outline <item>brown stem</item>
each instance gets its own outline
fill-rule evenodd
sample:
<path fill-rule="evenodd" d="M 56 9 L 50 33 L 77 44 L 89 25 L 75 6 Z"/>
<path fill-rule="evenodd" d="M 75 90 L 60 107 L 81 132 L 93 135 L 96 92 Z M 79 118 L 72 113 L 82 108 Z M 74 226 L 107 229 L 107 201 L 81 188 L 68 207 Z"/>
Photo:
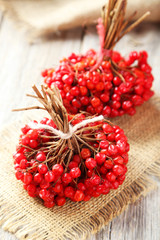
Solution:
<path fill-rule="evenodd" d="M 144 20 L 150 13 L 149 11 L 147 12 L 136 21 L 132 24 L 128 26 L 129 22 L 132 20 L 136 13 L 135 11 L 126 21 L 125 18 L 126 8 L 127 4 L 127 0 L 109 0 L 108 5 L 104 6 L 102 10 L 102 16 L 105 33 L 104 40 L 104 48 L 106 49 L 110 49 L 112 50 L 115 45 L 123 36 L 129 32 Z"/>
<path fill-rule="evenodd" d="M 125 80 L 123 76 L 121 75 L 123 74 L 121 74 L 116 70 L 114 66 L 111 65 L 111 68 L 114 73 L 124 82 L 125 82 Z"/>
<path fill-rule="evenodd" d="M 99 125 L 93 126 L 87 125 L 73 133 L 70 139 L 62 139 L 58 136 L 57 136 L 51 131 L 47 129 L 45 131 L 50 133 L 50 136 L 44 136 L 45 138 L 49 137 L 49 141 L 45 142 L 46 143 L 41 142 L 38 149 L 33 149 L 29 147 L 23 146 L 29 149 L 26 155 L 29 160 L 36 155 L 38 151 L 44 151 L 46 154 L 46 160 L 42 163 L 46 163 L 49 169 L 56 163 L 60 163 L 64 165 L 64 169 L 65 173 L 68 169 L 68 166 L 74 154 L 79 154 L 81 161 L 80 166 L 82 171 L 85 176 L 87 176 L 87 170 L 84 162 L 81 156 L 81 149 L 85 146 L 91 150 L 92 156 L 97 153 L 97 148 L 92 147 L 89 142 L 90 141 L 97 141 L 97 139 L 95 140 L 95 134 L 97 130 L 102 128 L 102 124 L 97 124 Z M 22 108 L 22 110 L 35 109 L 42 109 L 47 111 L 50 115 L 59 130 L 65 133 L 69 132 L 70 125 L 69 125 L 67 112 L 63 104 L 62 99 L 58 90 L 55 86 L 52 91 L 51 89 L 45 89 L 42 85 L 40 92 L 34 84 L 33 89 L 36 95 L 28 95 L 37 99 L 44 107 L 38 107 Z M 91 132 L 86 134 L 82 132 L 89 130 Z M 104 121 L 109 122 L 108 120 L 104 119 Z M 26 169 L 27 171 L 33 167 Z M 43 137 L 43 132 L 40 136 Z M 89 117 L 85 119 L 91 119 Z M 20 108 L 16 111 L 21 110 Z M 76 180 L 75 183 L 76 185 Z"/>
<path fill-rule="evenodd" d="M 17 109 L 12 109 L 12 111 L 15 111 L 13 112 L 18 111 L 22 111 L 35 109 L 39 109 L 46 110 L 45 108 L 37 106 L 32 106 L 34 107 L 29 107 Z"/>

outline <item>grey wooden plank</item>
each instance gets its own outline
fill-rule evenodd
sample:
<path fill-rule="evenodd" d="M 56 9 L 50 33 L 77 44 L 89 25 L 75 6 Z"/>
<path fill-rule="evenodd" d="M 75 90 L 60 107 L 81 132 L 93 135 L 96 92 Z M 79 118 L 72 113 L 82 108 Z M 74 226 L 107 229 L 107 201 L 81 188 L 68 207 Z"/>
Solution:
<path fill-rule="evenodd" d="M 39 43 L 30 45 L 25 38 L 24 34 L 22 34 L 14 28 L 8 19 L 5 19 L 2 27 L 0 33 L 0 62 L 2 63 L 0 66 L 0 80 L 1 84 L 0 91 L 0 102 L 1 116 L 0 123 L 6 123 L 10 120 L 15 118 L 22 113 L 17 113 L 15 114 L 11 113 L 11 109 L 21 106 L 29 104 L 33 101 L 25 96 L 26 93 L 31 91 L 31 87 L 33 83 L 42 84 L 43 82 L 40 72 L 45 68 L 48 68 L 57 65 L 59 60 L 68 55 L 72 51 L 79 51 L 80 45 L 80 41 L 81 31 L 82 30 L 78 29 L 74 32 L 70 31 L 65 33 L 61 38 L 54 39 L 54 41 L 40 42 Z"/>

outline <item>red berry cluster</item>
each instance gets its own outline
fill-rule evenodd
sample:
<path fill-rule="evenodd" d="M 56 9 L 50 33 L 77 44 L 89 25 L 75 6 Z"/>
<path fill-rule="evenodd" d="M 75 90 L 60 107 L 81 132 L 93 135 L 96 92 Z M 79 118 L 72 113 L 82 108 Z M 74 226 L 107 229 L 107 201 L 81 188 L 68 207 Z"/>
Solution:
<path fill-rule="evenodd" d="M 99 126 L 94 132 L 94 141 L 88 142 L 89 147 L 83 144 L 80 144 L 80 154 L 74 153 L 70 162 L 65 162 L 61 157 L 56 159 L 53 162 L 52 150 L 49 155 L 47 145 L 55 135 L 47 130 L 45 129 L 32 129 L 27 125 L 21 129 L 22 133 L 19 140 L 19 145 L 17 146 L 16 153 L 13 155 L 15 168 L 15 174 L 17 179 L 23 182 L 24 189 L 28 192 L 29 196 L 41 198 L 44 202 L 44 205 L 49 208 L 55 205 L 61 206 L 65 204 L 67 198 L 73 201 L 87 201 L 92 197 L 97 197 L 102 194 L 108 194 L 111 189 L 116 189 L 123 183 L 127 169 L 126 165 L 128 161 L 129 144 L 123 130 L 116 126 L 103 121 L 95 122 L 87 125 L 94 128 L 91 130 L 86 130 L 81 134 L 87 134 L 88 138 L 89 138 L 95 127 Z M 47 118 L 43 118 L 39 123 L 57 128 L 53 121 Z M 72 125 L 74 125 L 86 118 L 82 113 L 78 117 L 73 119 Z M 91 149 L 97 149 L 96 153 Z M 63 151 L 67 151 L 67 146 Z M 72 119 L 71 115 L 68 119 Z"/>
<path fill-rule="evenodd" d="M 126 113 L 133 116 L 136 112 L 135 107 L 141 105 L 145 101 L 146 101 L 153 95 L 153 91 L 151 89 L 153 78 L 150 67 L 147 62 L 148 54 L 144 51 L 138 53 L 135 51 L 130 53 L 129 57 L 125 59 L 117 52 L 113 50 L 110 60 L 102 60 L 101 64 L 93 71 L 91 71 L 92 67 L 96 64 L 96 53 L 94 50 L 90 50 L 84 55 L 78 55 L 72 54 L 67 58 L 62 60 L 59 66 L 55 69 L 44 70 L 42 73 L 45 85 L 51 88 L 55 85 L 59 88 L 63 101 L 64 105 L 68 111 L 70 113 L 74 114 L 80 111 L 86 111 L 92 114 L 102 114 L 108 117 L 113 117 L 120 116 Z"/>

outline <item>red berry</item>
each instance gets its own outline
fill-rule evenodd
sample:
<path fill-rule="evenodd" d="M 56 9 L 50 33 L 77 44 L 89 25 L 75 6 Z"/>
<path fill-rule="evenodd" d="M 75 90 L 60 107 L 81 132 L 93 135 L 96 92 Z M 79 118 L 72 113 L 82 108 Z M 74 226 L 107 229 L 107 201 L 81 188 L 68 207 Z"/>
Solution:
<path fill-rule="evenodd" d="M 68 173 L 64 173 L 62 176 L 62 180 L 65 184 L 69 184 L 72 180 L 72 178 L 70 174 Z"/>
<path fill-rule="evenodd" d="M 20 162 L 19 167 L 22 169 L 26 169 L 29 165 L 27 160 L 26 159 L 22 159 Z"/>
<path fill-rule="evenodd" d="M 120 182 L 116 181 L 112 183 L 112 187 L 113 189 L 117 189 L 119 187 L 119 183 Z"/>
<path fill-rule="evenodd" d="M 40 184 L 40 187 L 44 189 L 45 189 L 49 188 L 50 184 L 49 182 L 44 179 L 43 179 Z"/>
<path fill-rule="evenodd" d="M 70 169 L 78 167 L 78 163 L 74 161 L 71 161 L 68 166 L 69 168 Z"/>
<path fill-rule="evenodd" d="M 55 164 L 54 166 L 53 164 L 52 171 L 54 174 L 59 176 L 62 175 L 62 174 L 64 170 L 63 171 L 63 166 L 59 164 Z"/>
<path fill-rule="evenodd" d="M 91 184 L 95 185 L 99 185 L 101 181 L 101 178 L 97 175 L 95 175 L 90 179 L 91 183 Z"/>
<path fill-rule="evenodd" d="M 85 191 L 86 189 L 85 185 L 83 183 L 79 182 L 77 185 L 78 189 L 82 191 Z"/>
<path fill-rule="evenodd" d="M 107 149 L 109 145 L 109 142 L 106 140 L 107 141 L 103 140 L 100 142 L 100 148 L 103 149 Z"/>
<path fill-rule="evenodd" d="M 34 182 L 39 183 L 43 180 L 43 175 L 39 174 L 41 173 L 36 173 L 34 176 Z"/>
<path fill-rule="evenodd" d="M 36 160 L 42 162 L 46 160 L 46 156 L 44 152 L 43 151 L 39 151 L 36 155 Z"/>
<path fill-rule="evenodd" d="M 118 147 L 116 145 L 112 144 L 110 146 L 109 144 L 108 150 L 108 154 L 111 155 L 116 155 L 118 151 Z"/>
<path fill-rule="evenodd" d="M 132 107 L 132 102 L 130 101 L 124 101 L 122 105 L 122 107 L 124 110 L 128 109 Z"/>
<path fill-rule="evenodd" d="M 75 201 L 79 201 L 78 202 L 83 200 L 85 196 L 83 192 L 84 191 L 78 190 L 75 192 L 74 199 Z"/>
<path fill-rule="evenodd" d="M 39 193 L 40 198 L 41 198 L 45 201 L 49 200 L 50 196 L 50 194 L 49 190 L 45 189 L 41 189 Z"/>
<path fill-rule="evenodd" d="M 63 191 L 63 185 L 59 183 L 55 183 L 57 184 L 53 187 L 54 192 L 59 193 Z"/>
<path fill-rule="evenodd" d="M 116 177 L 114 173 L 110 172 L 106 174 L 106 176 L 109 182 L 114 182 L 116 179 Z"/>
<path fill-rule="evenodd" d="M 73 75 L 69 74 L 67 75 L 66 73 L 64 76 L 63 74 L 62 81 L 65 83 L 71 85 L 72 84 L 74 79 Z"/>
<path fill-rule="evenodd" d="M 113 162 L 110 160 L 106 160 L 104 163 L 104 167 L 107 169 L 112 169 L 113 165 Z"/>
<path fill-rule="evenodd" d="M 95 159 L 97 163 L 97 164 L 101 165 L 105 162 L 106 158 L 106 155 L 102 153 L 98 153 L 95 155 Z"/>
<path fill-rule="evenodd" d="M 112 168 L 113 173 L 117 176 L 125 174 L 124 173 L 124 169 L 122 165 L 114 165 L 113 170 Z"/>
<path fill-rule="evenodd" d="M 77 162 L 78 164 L 82 161 L 81 160 L 79 155 L 74 155 L 72 160 L 75 162 Z"/>
<path fill-rule="evenodd" d="M 70 170 L 70 175 L 72 178 L 76 178 L 80 177 L 81 173 L 81 170 L 77 167 L 73 168 Z"/>
<path fill-rule="evenodd" d="M 32 129 L 27 132 L 27 136 L 31 139 L 37 140 L 38 136 L 38 131 L 36 129 Z"/>
<path fill-rule="evenodd" d="M 28 145 L 30 140 L 31 139 L 27 136 L 25 135 L 21 137 L 21 143 L 24 145 Z"/>
<path fill-rule="evenodd" d="M 29 142 L 29 146 L 34 149 L 35 148 L 38 146 L 38 142 L 35 140 L 30 140 Z"/>
<path fill-rule="evenodd" d="M 45 174 L 48 170 L 48 169 L 46 165 L 42 163 L 43 164 L 39 164 L 38 167 L 38 172 L 41 174 Z"/>
<path fill-rule="evenodd" d="M 54 207 L 55 203 L 54 201 L 45 201 L 44 204 L 45 207 L 50 208 Z"/>
<path fill-rule="evenodd" d="M 115 162 L 113 163 L 118 164 L 123 164 L 124 163 L 124 159 L 120 156 L 118 156 L 112 160 Z"/>
<path fill-rule="evenodd" d="M 55 176 L 53 172 L 51 171 L 49 171 L 45 173 L 45 177 L 44 175 L 46 181 L 49 182 L 53 182 L 55 180 Z"/>
<path fill-rule="evenodd" d="M 81 155 L 83 159 L 86 159 L 90 157 L 91 155 L 91 153 L 89 149 L 87 148 L 83 148 L 81 151 Z"/>
<path fill-rule="evenodd" d="M 75 193 L 74 188 L 70 186 L 69 186 L 65 188 L 64 192 L 65 196 L 69 198 L 73 198 Z"/>
<path fill-rule="evenodd" d="M 36 186 L 32 184 L 29 184 L 27 187 L 28 194 L 32 197 L 35 197 L 36 190 Z"/>
<path fill-rule="evenodd" d="M 29 184 L 31 183 L 33 178 L 31 173 L 25 172 L 24 175 L 23 182 L 28 185 Z"/>
<path fill-rule="evenodd" d="M 91 170 L 92 169 L 94 169 L 95 168 L 97 164 L 95 159 L 93 158 L 87 158 L 85 162 L 86 167 Z"/>
<path fill-rule="evenodd" d="M 101 102 L 99 98 L 95 97 L 93 99 L 92 97 L 91 103 L 94 108 L 99 106 Z"/>
<path fill-rule="evenodd" d="M 30 129 L 31 128 L 27 125 L 26 125 L 22 128 L 21 129 L 21 130 L 23 134 L 27 134 L 27 133 Z"/>
<path fill-rule="evenodd" d="M 56 197 L 56 199 L 55 200 L 57 205 L 59 206 L 63 206 L 64 205 L 66 201 L 65 197 L 58 197 L 60 196 Z"/>
<path fill-rule="evenodd" d="M 109 133 L 113 132 L 113 128 L 107 123 L 104 123 L 102 127 L 104 132 L 105 133 Z"/>
<path fill-rule="evenodd" d="M 26 159 L 25 155 L 22 153 L 17 153 L 13 155 L 13 157 L 15 161 L 15 162 L 19 164 L 22 159 Z"/>
<path fill-rule="evenodd" d="M 76 86 L 75 86 L 71 88 L 70 93 L 74 96 L 78 96 L 80 93 L 80 91 L 78 87 Z"/>
<path fill-rule="evenodd" d="M 17 168 L 15 172 L 15 177 L 16 175 L 17 180 L 22 180 L 24 176 L 23 172 L 22 171 L 22 170 Z"/>

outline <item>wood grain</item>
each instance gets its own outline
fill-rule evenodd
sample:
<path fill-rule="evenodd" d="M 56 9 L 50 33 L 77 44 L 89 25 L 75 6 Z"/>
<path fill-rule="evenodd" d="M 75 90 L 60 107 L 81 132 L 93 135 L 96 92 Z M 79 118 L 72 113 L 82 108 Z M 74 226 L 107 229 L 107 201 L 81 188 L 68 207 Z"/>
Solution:
<path fill-rule="evenodd" d="M 0 16 L 0 97 L 0 125 L 1 127 L 17 118 L 20 118 L 22 113 L 12 113 L 10 109 L 27 106 L 33 104 L 33 100 L 26 97 L 26 93 L 31 93 L 31 87 L 34 82 L 38 85 L 42 84 L 42 79 L 40 75 L 41 70 L 57 65 L 59 60 L 65 56 L 68 56 L 71 52 L 82 53 L 91 48 L 98 49 L 99 41 L 95 31 L 95 28 L 91 27 L 85 31 L 81 29 L 71 30 L 58 37 L 53 38 L 48 41 L 31 44 L 27 42 L 26 34 L 21 32 L 13 26 L 11 22 L 2 13 Z M 141 199 L 134 204 L 131 204 L 125 212 L 115 219 L 107 226 L 95 235 L 92 235 L 88 240 L 160 240 L 160 206 L 159 202 L 160 198 L 160 184 L 158 184 L 159 187 L 154 191 L 148 194 L 147 197 Z M 127 55 L 132 50 L 147 50 L 149 55 L 149 62 L 153 68 L 153 72 L 155 79 L 153 86 L 155 90 L 160 92 L 160 76 L 159 72 L 160 54 L 160 46 L 159 42 L 160 36 L 160 26 L 157 24 L 149 24 L 145 23 L 140 26 L 136 30 L 124 37 L 116 47 L 123 55 Z M 15 236 L 5 231 L 0 228 L 0 239 L 9 240 L 16 240 Z"/>

